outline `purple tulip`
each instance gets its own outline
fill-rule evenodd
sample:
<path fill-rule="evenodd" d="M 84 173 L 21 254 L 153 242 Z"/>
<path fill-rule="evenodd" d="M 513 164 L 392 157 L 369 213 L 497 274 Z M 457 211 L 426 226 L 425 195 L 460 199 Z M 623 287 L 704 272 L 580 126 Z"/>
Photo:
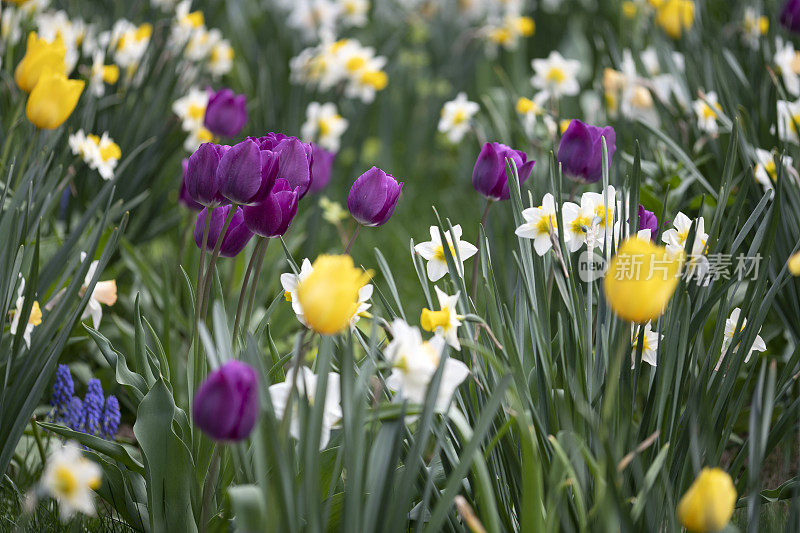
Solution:
<path fill-rule="evenodd" d="M 258 143 L 262 152 L 266 150 L 278 158 L 276 177 L 286 179 L 292 188 L 299 187 L 301 199 L 307 193 L 312 183 L 312 174 L 311 170 L 313 158 L 313 150 L 311 144 L 302 142 L 297 138 L 275 133 L 269 133 L 264 137 L 250 139 Z"/>
<path fill-rule="evenodd" d="M 188 165 L 188 159 L 182 159 L 182 171 L 181 185 L 178 199 L 180 204 L 192 210 L 198 211 L 202 209 L 203 205 L 195 201 L 191 196 L 188 191 L 186 183 L 186 177 Z"/>
<path fill-rule="evenodd" d="M 312 148 L 313 158 L 311 169 L 312 180 L 309 192 L 314 193 L 320 191 L 326 187 L 330 180 L 332 167 L 337 154 L 327 150 L 314 143 L 311 143 Z"/>
<path fill-rule="evenodd" d="M 221 158 L 216 172 L 221 194 L 232 202 L 245 205 L 258 203 L 268 195 L 272 188 L 276 176 L 278 159 L 275 153 L 261 150 L 257 142 L 249 138 L 231 147 Z"/>
<path fill-rule="evenodd" d="M 528 161 L 525 153 L 500 143 L 493 142 L 484 144 L 474 166 L 472 178 L 473 187 L 481 194 L 492 200 L 505 200 L 510 198 L 508 181 L 506 169 L 506 159 L 510 159 L 516 165 L 520 186 L 524 183 L 530 175 L 535 161 Z"/>
<path fill-rule="evenodd" d="M 251 239 L 253 234 L 244 223 L 243 209 L 238 207 L 225 234 L 220 249 L 220 254 L 225 257 L 233 257 L 240 253 Z M 207 240 L 207 250 L 213 251 L 230 210 L 231 205 L 213 209 Z M 198 213 L 194 235 L 196 245 L 201 248 L 207 213 L 207 207 Z"/>
<path fill-rule="evenodd" d="M 186 186 L 188 194 L 193 200 L 202 205 L 209 206 L 221 205 L 225 200 L 220 194 L 220 186 L 217 171 L 221 159 L 229 147 L 217 145 L 212 143 L 203 143 L 188 159 L 185 175 Z"/>
<path fill-rule="evenodd" d="M 649 229 L 651 233 L 651 239 L 655 241 L 658 224 L 656 215 L 652 212 L 645 209 L 643 205 L 639 204 L 638 209 L 639 224 L 638 231 Z"/>
<path fill-rule="evenodd" d="M 218 441 L 239 441 L 244 439 L 251 433 L 259 414 L 258 379 L 256 371 L 249 365 L 233 359 L 211 373 L 197 389 L 192 406 L 193 420 L 198 427 L 211 438 Z"/>
<path fill-rule="evenodd" d="M 367 226 L 380 226 L 387 222 L 395 210 L 399 196 L 402 190 L 403 182 L 398 183 L 393 176 L 376 167 L 372 168 L 357 178 L 350 190 L 348 197 L 348 207 L 353 217 L 361 224 Z"/>
<path fill-rule="evenodd" d="M 243 211 L 245 224 L 252 232 L 263 237 L 276 237 L 284 235 L 296 214 L 299 197 L 299 188 L 291 189 L 288 180 L 281 178 L 276 181 L 271 193 L 261 202 L 252 206 L 244 206 Z"/>
<path fill-rule="evenodd" d="M 797 33 L 800 33 L 800 0 L 788 0 L 783 7 L 780 16 L 780 21 L 783 26 L 790 31 Z"/>
<path fill-rule="evenodd" d="M 559 146 L 557 159 L 561 163 L 564 174 L 575 181 L 586 183 L 593 183 L 602 179 L 602 152 L 601 138 L 605 138 L 607 145 L 609 166 L 615 150 L 615 133 L 612 127 L 602 128 L 586 124 L 574 118 L 563 135 Z"/>
<path fill-rule="evenodd" d="M 209 100 L 205 111 L 204 126 L 215 135 L 226 137 L 234 137 L 238 135 L 248 119 L 245 95 L 237 95 L 228 87 L 215 92 L 208 88 Z"/>

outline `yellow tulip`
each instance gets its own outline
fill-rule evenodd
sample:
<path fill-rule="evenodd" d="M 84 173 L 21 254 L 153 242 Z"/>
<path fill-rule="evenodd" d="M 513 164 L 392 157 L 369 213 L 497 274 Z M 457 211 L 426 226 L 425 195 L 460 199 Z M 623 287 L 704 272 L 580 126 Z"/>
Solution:
<path fill-rule="evenodd" d="M 347 327 L 358 307 L 358 290 L 367 283 L 371 274 L 355 267 L 351 257 L 347 255 L 323 255 L 314 260 L 312 273 L 298 285 L 297 292 L 298 300 L 302 308 L 305 320 L 310 328 L 322 334 L 331 335 L 338 333 Z"/>
<path fill-rule="evenodd" d="M 31 92 L 34 88 L 43 72 L 48 69 L 54 72 L 66 73 L 65 59 L 66 49 L 60 36 L 55 39 L 52 43 L 38 37 L 36 32 L 30 32 L 28 36 L 26 54 L 17 66 L 15 72 L 15 82 L 24 92 Z"/>
<path fill-rule="evenodd" d="M 788 269 L 790 273 L 794 276 L 800 276 L 800 252 L 796 252 L 789 257 L 787 261 Z"/>
<path fill-rule="evenodd" d="M 674 292 L 679 280 L 679 275 L 683 261 L 681 256 L 670 253 L 663 247 L 634 237 L 626 240 L 621 243 L 615 256 L 611 259 L 604 281 L 604 290 L 606 298 L 613 311 L 623 319 L 639 323 L 645 323 L 661 315 Z"/>
<path fill-rule="evenodd" d="M 695 10 L 695 3 L 691 0 L 663 0 L 657 8 L 656 22 L 671 38 L 676 39 L 680 38 L 684 30 L 688 30 L 693 25 Z"/>
<path fill-rule="evenodd" d="M 29 120 L 39 128 L 49 130 L 57 128 L 67 120 L 75 108 L 84 88 L 85 82 L 81 80 L 70 80 L 64 74 L 47 69 L 42 74 L 38 82 L 29 96 L 26 108 L 26 114 Z"/>
<path fill-rule="evenodd" d="M 679 502 L 677 509 L 678 518 L 687 530 L 697 533 L 718 532 L 728 524 L 733 513 L 737 495 L 735 487 L 729 474 L 718 468 L 704 468 L 700 473 Z"/>

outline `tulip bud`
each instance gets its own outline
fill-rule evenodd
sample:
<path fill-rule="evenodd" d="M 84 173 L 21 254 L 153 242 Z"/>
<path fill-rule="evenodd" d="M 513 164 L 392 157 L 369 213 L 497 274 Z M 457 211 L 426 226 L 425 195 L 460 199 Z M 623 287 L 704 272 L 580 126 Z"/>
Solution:
<path fill-rule="evenodd" d="M 313 159 L 312 157 L 311 172 L 312 180 L 309 192 L 315 193 L 325 188 L 330 181 L 332 166 L 336 157 L 336 153 L 327 150 L 314 143 L 311 142 Z"/>
<path fill-rule="evenodd" d="M 220 254 L 225 257 L 234 257 L 243 250 L 253 235 L 244 223 L 242 207 L 238 207 L 225 234 L 220 249 Z M 207 240 L 207 250 L 213 251 L 230 210 L 232 206 L 228 205 L 213 209 Z M 201 248 L 208 207 L 198 213 L 194 235 L 196 245 Z"/>
<path fill-rule="evenodd" d="M 780 23 L 788 30 L 796 33 L 800 33 L 800 0 L 787 0 L 783 7 L 780 16 Z"/>
<path fill-rule="evenodd" d="M 275 156 L 270 152 L 263 152 L 255 141 L 251 139 L 246 139 L 232 147 L 221 157 L 217 171 L 217 177 L 222 195 L 233 202 L 246 205 L 256 203 L 264 199 L 272 188 L 275 177 Z"/>
<path fill-rule="evenodd" d="M 215 92 L 209 90 L 209 100 L 205 111 L 204 126 L 215 135 L 227 137 L 234 137 L 238 135 L 247 121 L 246 95 L 237 95 L 228 87 Z"/>
<path fill-rule="evenodd" d="M 190 209 L 198 211 L 202 209 L 203 205 L 195 201 L 189 193 L 186 182 L 188 166 L 188 159 L 182 159 L 182 176 L 178 199 L 180 204 Z"/>
<path fill-rule="evenodd" d="M 257 420 L 259 408 L 258 391 L 258 378 L 256 372 L 251 366 L 233 359 L 209 374 L 206 379 L 198 388 L 194 397 L 192 414 L 195 424 L 212 439 L 220 441 L 239 441 L 245 439 L 251 432 Z"/>
<path fill-rule="evenodd" d="M 717 532 L 722 530 L 729 522 L 734 510 L 737 494 L 735 487 L 729 474 L 718 468 L 703 468 L 700 473 L 679 502 L 677 509 L 678 518 L 687 530 L 697 533 Z"/>
<path fill-rule="evenodd" d="M 472 181 L 474 189 L 491 200 L 505 200 L 510 198 L 509 188 L 506 169 L 506 159 L 510 159 L 516 167 L 521 186 L 529 177 L 535 161 L 528 161 L 526 153 L 510 148 L 502 143 L 484 143 L 473 169 Z"/>
<path fill-rule="evenodd" d="M 291 190 L 288 181 L 282 178 L 277 180 L 271 192 L 264 200 L 257 204 L 243 207 L 244 221 L 248 228 L 254 233 L 263 237 L 276 237 L 284 235 L 296 214 L 299 197 L 299 188 Z"/>
<path fill-rule="evenodd" d="M 637 230 L 641 231 L 646 229 L 650 230 L 651 239 L 655 240 L 658 227 L 658 222 L 654 213 L 645 209 L 643 205 L 639 204 L 638 209 L 639 225 Z"/>
<path fill-rule="evenodd" d="M 49 130 L 57 128 L 67 120 L 74 110 L 85 86 L 85 82 L 81 80 L 70 80 L 62 73 L 53 71 L 47 67 L 42 73 L 28 98 L 26 109 L 26 115 L 31 122 L 40 129 Z"/>
<path fill-rule="evenodd" d="M 26 53 L 16 68 L 14 76 L 16 84 L 24 91 L 30 93 L 36 85 L 40 77 L 47 68 L 55 73 L 61 73 L 66 76 L 65 60 L 66 50 L 62 38 L 58 36 L 52 43 L 38 38 L 36 32 L 30 32 L 28 36 Z"/>
<path fill-rule="evenodd" d="M 361 224 L 367 226 L 380 226 L 387 222 L 395 210 L 399 196 L 402 190 L 403 182 L 398 183 L 393 176 L 376 167 L 372 168 L 357 178 L 350 190 L 348 197 L 348 206 L 353 217 Z"/>
<path fill-rule="evenodd" d="M 569 178 L 582 183 L 593 183 L 602 179 L 602 138 L 605 138 L 608 151 L 608 160 L 609 166 L 615 150 L 615 133 L 612 127 L 602 128 L 586 124 L 576 119 L 571 121 L 560 142 L 557 159 L 561 163 L 563 173 Z"/>
<path fill-rule="evenodd" d="M 217 171 L 221 157 L 230 148 L 210 143 L 204 143 L 189 157 L 185 175 L 185 181 L 188 193 L 193 200 L 202 205 L 209 206 L 220 205 L 225 199 L 220 195 Z"/>

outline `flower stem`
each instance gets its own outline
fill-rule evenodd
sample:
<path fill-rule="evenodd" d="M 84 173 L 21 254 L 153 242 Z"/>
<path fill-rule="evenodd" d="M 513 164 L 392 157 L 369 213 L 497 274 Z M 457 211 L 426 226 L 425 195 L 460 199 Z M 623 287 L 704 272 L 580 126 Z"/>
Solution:
<path fill-rule="evenodd" d="M 234 340 L 236 337 L 238 332 L 238 328 L 241 318 L 241 313 L 243 308 L 249 280 L 255 263 L 256 263 L 257 257 L 264 242 L 264 238 L 259 236 L 244 275 L 236 312 L 233 330 Z M 253 286 L 256 282 L 256 279 L 253 280 Z"/>
<path fill-rule="evenodd" d="M 215 246 L 209 261 L 205 276 L 204 296 L 200 319 L 204 320 L 207 314 L 208 302 L 210 299 L 211 286 L 213 282 L 215 268 L 216 262 L 220 254 L 222 243 L 225 237 L 238 208 L 238 204 L 231 204 L 229 211 L 219 235 L 216 241 Z"/>
<path fill-rule="evenodd" d="M 202 292 L 201 290 L 204 285 L 204 267 L 206 251 L 210 229 L 211 218 L 215 207 L 208 207 L 206 213 L 203 235 L 200 250 L 200 256 L 198 268 L 198 275 L 195 293 L 194 319 L 192 323 L 192 342 L 189 347 L 189 352 L 187 355 L 187 360 L 192 351 L 192 347 L 194 347 L 194 356 L 192 360 L 192 378 L 189 384 L 189 405 L 192 405 L 191 399 L 202 378 L 200 359 L 199 342 L 199 328 L 198 324 L 200 315 L 200 310 L 202 303 Z"/>
<path fill-rule="evenodd" d="M 472 283 L 471 292 L 473 300 L 475 300 L 476 296 L 478 281 L 478 266 L 480 262 L 480 251 L 481 253 L 482 240 L 478 237 L 477 244 L 477 252 L 474 259 L 472 274 Z M 485 226 L 487 222 L 490 209 L 493 203 L 493 199 L 488 199 L 487 203 L 482 215 L 481 222 L 481 226 Z"/>
<path fill-rule="evenodd" d="M 267 248 L 270 241 L 265 238 L 262 246 L 261 246 L 254 274 L 249 296 L 247 310 L 245 316 L 243 330 L 244 334 L 248 331 L 253 309 L 257 288 Z"/>
<path fill-rule="evenodd" d="M 352 235 L 345 249 L 344 253 L 346 254 L 350 254 L 350 251 L 356 239 L 360 232 L 361 227 L 360 223 L 359 225 L 357 225 L 355 230 Z"/>
<path fill-rule="evenodd" d="M 213 487 L 216 483 L 220 466 L 220 458 L 219 445 L 215 444 L 213 449 L 210 470 L 204 484 L 203 489 L 202 500 L 201 521 L 200 528 L 202 532 L 206 532 L 209 513 L 209 507 L 213 491 Z"/>

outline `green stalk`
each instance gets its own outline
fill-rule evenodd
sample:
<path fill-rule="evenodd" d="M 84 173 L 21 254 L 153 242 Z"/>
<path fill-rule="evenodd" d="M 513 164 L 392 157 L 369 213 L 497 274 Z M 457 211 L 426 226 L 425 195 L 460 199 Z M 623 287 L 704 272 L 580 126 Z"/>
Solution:
<path fill-rule="evenodd" d="M 259 237 L 247 266 L 244 276 L 238 301 L 233 330 L 234 340 L 238 333 L 240 320 L 248 285 L 253 268 L 261 249 L 264 244 L 264 237 Z M 256 283 L 256 277 L 253 281 L 253 287 Z"/>
<path fill-rule="evenodd" d="M 265 240 L 264 243 L 259 252 L 259 256 L 257 262 L 248 300 L 247 312 L 246 312 L 244 320 L 243 332 L 245 333 L 249 330 L 249 326 L 252 314 L 258 283 L 262 269 L 265 256 L 269 242 L 269 240 Z"/>

